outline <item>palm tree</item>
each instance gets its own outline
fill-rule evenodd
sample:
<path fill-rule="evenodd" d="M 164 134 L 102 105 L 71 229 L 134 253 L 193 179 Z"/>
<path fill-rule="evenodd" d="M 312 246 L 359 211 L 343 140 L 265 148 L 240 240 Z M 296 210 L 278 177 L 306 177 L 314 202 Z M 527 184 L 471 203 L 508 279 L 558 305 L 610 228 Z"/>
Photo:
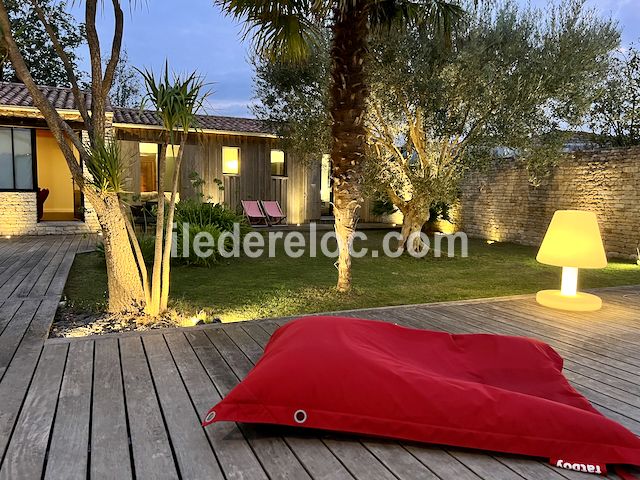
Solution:
<path fill-rule="evenodd" d="M 331 90 L 332 146 L 331 151 L 335 228 L 339 249 L 337 290 L 343 292 L 349 290 L 351 285 L 351 261 L 349 249 L 355 230 L 358 209 L 362 200 L 361 187 L 361 165 L 365 155 L 365 124 L 366 103 L 369 91 L 366 73 L 369 37 L 372 30 L 430 24 L 447 36 L 454 21 L 462 15 L 462 9 L 457 4 L 442 0 L 271 0 L 217 0 L 217 4 L 228 14 L 245 22 L 244 37 L 252 35 L 258 54 L 289 61 L 303 61 L 312 51 L 320 36 L 321 29 L 328 27 L 331 33 Z"/>
<path fill-rule="evenodd" d="M 147 93 L 143 98 L 143 107 L 146 102 L 151 103 L 159 117 L 163 128 L 162 141 L 158 163 L 159 178 L 158 183 L 158 204 L 156 226 L 154 260 L 150 288 L 146 287 L 147 297 L 146 313 L 154 316 L 167 310 L 170 279 L 170 257 L 172 245 L 172 230 L 181 164 L 189 133 L 193 129 L 197 128 L 197 114 L 209 92 L 203 92 L 205 86 L 202 80 L 195 72 L 184 76 L 176 75 L 170 79 L 168 63 L 158 79 L 150 70 L 138 70 L 142 76 Z M 173 152 L 179 146 L 172 178 L 166 179 L 166 168 L 167 150 L 172 148 Z M 171 194 L 165 215 L 165 185 L 169 186 Z"/>

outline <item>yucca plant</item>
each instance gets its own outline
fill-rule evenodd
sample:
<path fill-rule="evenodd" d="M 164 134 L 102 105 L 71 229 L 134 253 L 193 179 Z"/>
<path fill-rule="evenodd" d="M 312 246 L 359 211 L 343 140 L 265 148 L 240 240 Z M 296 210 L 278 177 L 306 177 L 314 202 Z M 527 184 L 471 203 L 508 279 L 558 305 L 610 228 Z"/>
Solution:
<path fill-rule="evenodd" d="M 95 146 L 91 148 L 86 162 L 86 166 L 90 176 L 87 180 L 99 191 L 103 193 L 119 193 L 123 191 L 123 184 L 126 174 L 127 165 L 117 141 L 113 139 L 97 141 Z"/>
<path fill-rule="evenodd" d="M 147 314 L 156 315 L 167 310 L 170 278 L 170 259 L 172 243 L 172 229 L 181 163 L 189 132 L 198 128 L 197 115 L 208 95 L 205 84 L 201 77 L 195 72 L 184 75 L 170 75 L 167 61 L 164 69 L 158 77 L 150 70 L 140 70 L 147 93 L 143 98 L 142 107 L 149 103 L 155 109 L 164 129 L 164 142 L 161 146 L 158 164 L 159 177 L 158 186 L 158 205 L 156 216 L 155 249 L 150 291 L 150 297 L 147 303 Z M 165 177 L 167 148 L 175 149 L 177 145 L 179 149 L 171 182 L 171 195 L 165 216 Z"/>

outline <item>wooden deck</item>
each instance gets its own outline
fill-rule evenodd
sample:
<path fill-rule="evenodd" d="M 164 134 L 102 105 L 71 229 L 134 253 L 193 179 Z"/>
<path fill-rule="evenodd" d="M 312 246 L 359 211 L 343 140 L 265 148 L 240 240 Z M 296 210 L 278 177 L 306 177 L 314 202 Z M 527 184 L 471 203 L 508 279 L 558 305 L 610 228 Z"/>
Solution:
<path fill-rule="evenodd" d="M 0 479 L 130 479 L 351 479 L 562 480 L 594 477 L 553 468 L 541 461 L 519 457 L 298 430 L 227 423 L 202 428 L 199 424 L 205 412 L 243 378 L 260 356 L 269 336 L 287 319 L 272 319 L 241 323 L 77 339 L 44 339 L 75 251 L 89 243 L 79 238 L 32 240 L 0 242 Z M 551 344 L 566 359 L 565 375 L 598 409 L 640 435 L 640 286 L 599 290 L 606 304 L 600 312 L 588 314 L 563 313 L 539 307 L 531 296 L 352 311 L 345 315 L 379 319 L 413 327 L 454 332 L 486 332 L 535 337 Z"/>

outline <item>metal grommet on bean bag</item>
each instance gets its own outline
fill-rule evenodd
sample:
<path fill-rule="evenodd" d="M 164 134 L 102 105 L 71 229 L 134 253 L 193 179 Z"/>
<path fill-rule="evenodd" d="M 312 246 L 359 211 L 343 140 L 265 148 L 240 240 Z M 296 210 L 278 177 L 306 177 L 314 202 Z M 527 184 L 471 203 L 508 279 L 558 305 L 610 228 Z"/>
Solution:
<path fill-rule="evenodd" d="M 203 422 L 203 426 L 206 426 L 210 424 L 214 421 L 216 416 L 216 412 L 214 410 L 210 410 L 207 414 Z"/>
<path fill-rule="evenodd" d="M 294 414 L 294 421 L 299 424 L 302 424 L 306 422 L 307 418 L 307 413 L 303 410 L 299 409 L 301 410 L 297 410 Z"/>

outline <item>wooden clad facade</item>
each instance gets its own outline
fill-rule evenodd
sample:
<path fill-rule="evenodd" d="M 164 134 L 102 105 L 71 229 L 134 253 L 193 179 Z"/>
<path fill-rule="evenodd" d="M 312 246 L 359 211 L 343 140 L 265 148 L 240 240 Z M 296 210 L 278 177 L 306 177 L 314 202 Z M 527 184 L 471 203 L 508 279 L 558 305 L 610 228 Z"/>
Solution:
<path fill-rule="evenodd" d="M 271 150 L 279 148 L 278 139 L 272 136 L 245 135 L 212 133 L 191 134 L 184 152 L 179 190 L 181 198 L 199 198 L 199 192 L 192 186 L 191 177 L 194 172 L 204 181 L 202 192 L 205 201 L 225 204 L 234 210 L 241 211 L 240 200 L 278 200 L 290 224 L 304 223 L 320 219 L 320 163 L 307 165 L 286 154 L 286 176 L 275 176 L 271 174 Z M 140 143 L 160 143 L 160 130 L 143 128 L 124 128 L 118 127 L 115 132 L 123 154 L 130 162 L 129 190 L 139 194 L 140 176 Z M 236 147 L 240 148 L 238 175 L 223 174 L 222 147 Z"/>

